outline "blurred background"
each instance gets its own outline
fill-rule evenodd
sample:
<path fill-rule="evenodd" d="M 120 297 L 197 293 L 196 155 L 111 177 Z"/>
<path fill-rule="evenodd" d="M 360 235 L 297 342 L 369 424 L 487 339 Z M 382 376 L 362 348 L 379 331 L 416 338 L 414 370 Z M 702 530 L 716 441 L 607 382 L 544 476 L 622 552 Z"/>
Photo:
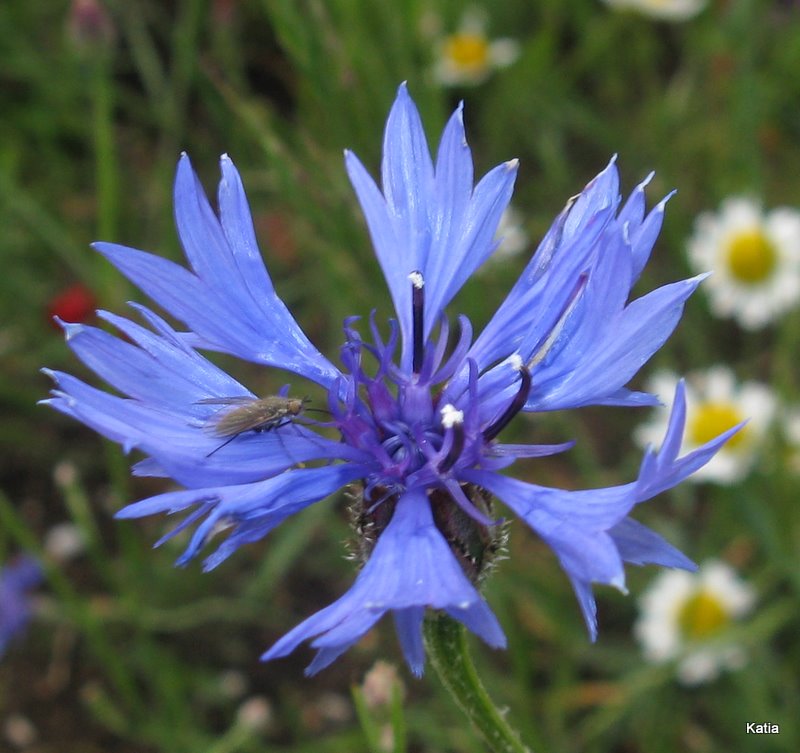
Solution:
<path fill-rule="evenodd" d="M 654 568 L 629 568 L 629 596 L 598 588 L 600 639 L 590 644 L 568 581 L 545 545 L 517 523 L 511 526 L 510 555 L 487 584 L 486 594 L 509 638 L 505 653 L 473 645 L 481 677 L 535 751 L 795 751 L 799 749 L 800 439 L 800 229 L 800 4 L 789 0 L 626 0 L 487 0 L 468 5 L 452 0 L 5 0 L 0 6 L 0 568 L 0 750 L 34 753 L 232 753 L 236 751 L 398 751 L 478 753 L 482 748 L 432 674 L 416 681 L 404 667 L 388 620 L 320 676 L 303 678 L 310 650 L 264 666 L 257 656 L 289 628 L 343 593 L 355 577 L 342 543 L 350 537 L 344 497 L 322 502 L 206 575 L 197 563 L 175 570 L 181 539 L 152 550 L 167 520 L 113 521 L 113 513 L 125 503 L 166 489 L 166 481 L 129 478 L 129 457 L 82 426 L 36 404 L 50 389 L 41 366 L 69 371 L 97 384 L 70 353 L 51 317 L 95 323 L 94 308 L 127 313 L 126 301 L 145 299 L 88 245 L 102 238 L 182 259 L 172 220 L 172 181 L 179 152 L 186 150 L 208 191 L 215 192 L 219 154 L 229 153 L 244 177 L 264 256 L 278 291 L 316 345 L 336 362 L 344 316 L 392 309 L 341 160 L 349 147 L 377 175 L 384 121 L 400 81 L 407 81 L 434 147 L 447 116 L 461 99 L 478 175 L 515 156 L 522 166 L 500 248 L 452 306 L 481 327 L 510 288 L 555 215 L 616 153 L 626 195 L 653 169 L 649 206 L 677 188 L 637 294 L 713 267 L 715 276 L 690 301 L 676 333 L 633 383 L 640 389 L 688 373 L 691 387 L 687 447 L 749 415 L 752 421 L 722 466 L 643 507 L 636 515 L 701 564 L 701 576 L 668 584 Z M 526 463 L 522 473 L 539 484 L 585 489 L 633 480 L 650 427 L 663 419 L 658 410 L 594 409 L 517 419 L 512 429 L 522 441 L 578 441 L 567 455 Z M 217 358 L 257 394 L 275 392 L 282 376 Z M 781 734 L 745 735 L 746 722 L 779 724 Z"/>

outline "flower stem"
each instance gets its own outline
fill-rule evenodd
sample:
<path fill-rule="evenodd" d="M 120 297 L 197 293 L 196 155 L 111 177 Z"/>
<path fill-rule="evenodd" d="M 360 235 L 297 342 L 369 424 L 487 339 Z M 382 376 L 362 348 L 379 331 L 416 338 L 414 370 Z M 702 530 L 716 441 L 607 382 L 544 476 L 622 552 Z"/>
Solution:
<path fill-rule="evenodd" d="M 496 708 L 479 678 L 468 651 L 464 625 L 444 614 L 427 617 L 423 625 L 426 648 L 432 664 L 443 684 L 451 694 L 457 704 L 468 717 L 476 730 L 494 753 L 531 753 L 530 749 L 522 743 L 517 732 L 508 724 L 502 712 Z"/>

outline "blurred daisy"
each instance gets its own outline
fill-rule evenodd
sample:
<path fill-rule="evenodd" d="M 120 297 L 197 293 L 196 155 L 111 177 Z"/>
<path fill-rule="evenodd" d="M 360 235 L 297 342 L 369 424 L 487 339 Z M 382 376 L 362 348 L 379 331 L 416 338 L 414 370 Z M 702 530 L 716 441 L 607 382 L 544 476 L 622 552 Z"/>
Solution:
<path fill-rule="evenodd" d="M 482 83 L 494 69 L 506 67 L 515 61 L 519 54 L 519 43 L 509 38 L 502 38 L 490 41 L 486 34 L 486 16 L 477 9 L 469 9 L 464 14 L 457 31 L 440 39 L 437 44 L 436 61 L 433 72 L 437 81 L 447 86 L 474 85 Z"/>
<path fill-rule="evenodd" d="M 621 10 L 631 10 L 658 20 L 673 21 L 684 21 L 694 17 L 706 6 L 706 0 L 604 0 L 608 6 Z"/>
<path fill-rule="evenodd" d="M 757 458 L 760 444 L 775 414 L 776 400 L 771 390 L 764 385 L 753 382 L 737 383 L 731 369 L 717 365 L 705 372 L 689 374 L 686 385 L 687 407 L 686 429 L 683 439 L 683 450 L 688 451 L 705 443 L 707 438 L 747 420 L 747 425 L 734 435 L 709 463 L 691 477 L 696 481 L 710 481 L 722 484 L 733 484 L 745 477 Z M 661 407 L 656 411 L 651 420 L 636 430 L 635 437 L 641 446 L 653 445 L 662 436 L 669 411 Z M 678 379 L 673 373 L 661 372 L 648 381 L 647 388 L 666 402 L 675 389 Z"/>
<path fill-rule="evenodd" d="M 402 699 L 405 695 L 405 687 L 395 665 L 379 659 L 366 674 L 361 688 L 366 706 L 372 710 L 391 706 L 395 694 Z"/>
<path fill-rule="evenodd" d="M 752 587 L 740 579 L 732 568 L 723 562 L 711 560 L 704 563 L 696 573 L 675 570 L 661 572 L 639 600 L 641 614 L 633 629 L 648 660 L 658 663 L 680 658 L 677 670 L 678 680 L 690 686 L 714 680 L 723 669 L 738 669 L 746 663 L 745 651 L 737 644 L 720 642 L 719 638 L 731 623 L 741 618 L 751 611 L 755 598 Z"/>
<path fill-rule="evenodd" d="M 788 208 L 777 208 L 765 214 L 755 201 L 745 198 L 729 198 L 723 202 L 718 213 L 703 213 L 696 219 L 694 233 L 688 244 L 689 262 L 696 270 L 713 271 L 706 288 L 713 313 L 721 317 L 735 317 L 742 327 L 752 330 L 765 326 L 796 305 L 800 299 L 800 211 Z"/>
<path fill-rule="evenodd" d="M 528 235 L 524 227 L 522 214 L 514 207 L 510 206 L 502 213 L 495 240 L 499 242 L 491 258 L 495 259 L 512 257 L 522 252 L 528 247 L 529 241 Z"/>
<path fill-rule="evenodd" d="M 44 547 L 46 554 L 57 562 L 62 563 L 72 560 L 82 554 L 86 548 L 86 538 L 82 530 L 72 522 L 63 522 L 51 527 L 46 533 L 44 541 Z"/>
<path fill-rule="evenodd" d="M 502 264 L 506 261 L 520 254 L 528 248 L 530 239 L 524 227 L 522 213 L 512 206 L 508 206 L 501 216 L 497 230 L 494 237 L 495 248 L 482 267 L 478 270 L 478 274 L 485 272 L 487 268 Z"/>

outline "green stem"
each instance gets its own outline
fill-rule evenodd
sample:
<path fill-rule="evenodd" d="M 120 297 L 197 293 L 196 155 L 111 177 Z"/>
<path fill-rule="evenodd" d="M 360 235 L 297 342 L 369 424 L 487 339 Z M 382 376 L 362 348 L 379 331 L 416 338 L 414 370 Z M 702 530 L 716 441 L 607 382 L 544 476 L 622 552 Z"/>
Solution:
<path fill-rule="evenodd" d="M 494 753 L 532 753 L 522 742 L 517 732 L 510 726 L 501 712 L 496 708 L 480 680 L 468 652 L 464 625 L 442 614 L 426 618 L 424 625 L 424 635 L 427 652 L 439 677 L 458 705 L 470 720 L 476 730 Z"/>
<path fill-rule="evenodd" d="M 92 76 L 93 140 L 97 205 L 97 228 L 98 238 L 105 239 L 113 237 L 116 230 L 118 209 L 118 178 L 114 137 L 114 93 L 111 78 L 111 59 L 101 50 L 96 60 L 92 61 Z"/>

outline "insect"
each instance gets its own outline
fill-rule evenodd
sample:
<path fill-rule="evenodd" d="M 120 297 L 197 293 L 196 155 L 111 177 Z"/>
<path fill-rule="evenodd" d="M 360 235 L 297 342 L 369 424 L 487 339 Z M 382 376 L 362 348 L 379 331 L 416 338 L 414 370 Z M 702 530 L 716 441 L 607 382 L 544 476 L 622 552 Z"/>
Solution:
<path fill-rule="evenodd" d="M 212 416 L 207 425 L 214 436 L 228 438 L 222 443 L 205 457 L 209 457 L 244 432 L 253 431 L 258 433 L 271 431 L 289 423 L 303 411 L 308 398 L 290 398 L 282 396 L 267 396 L 263 398 L 241 397 L 215 397 L 202 399 L 196 402 L 202 404 L 232 406 L 230 410 L 223 410 Z"/>

